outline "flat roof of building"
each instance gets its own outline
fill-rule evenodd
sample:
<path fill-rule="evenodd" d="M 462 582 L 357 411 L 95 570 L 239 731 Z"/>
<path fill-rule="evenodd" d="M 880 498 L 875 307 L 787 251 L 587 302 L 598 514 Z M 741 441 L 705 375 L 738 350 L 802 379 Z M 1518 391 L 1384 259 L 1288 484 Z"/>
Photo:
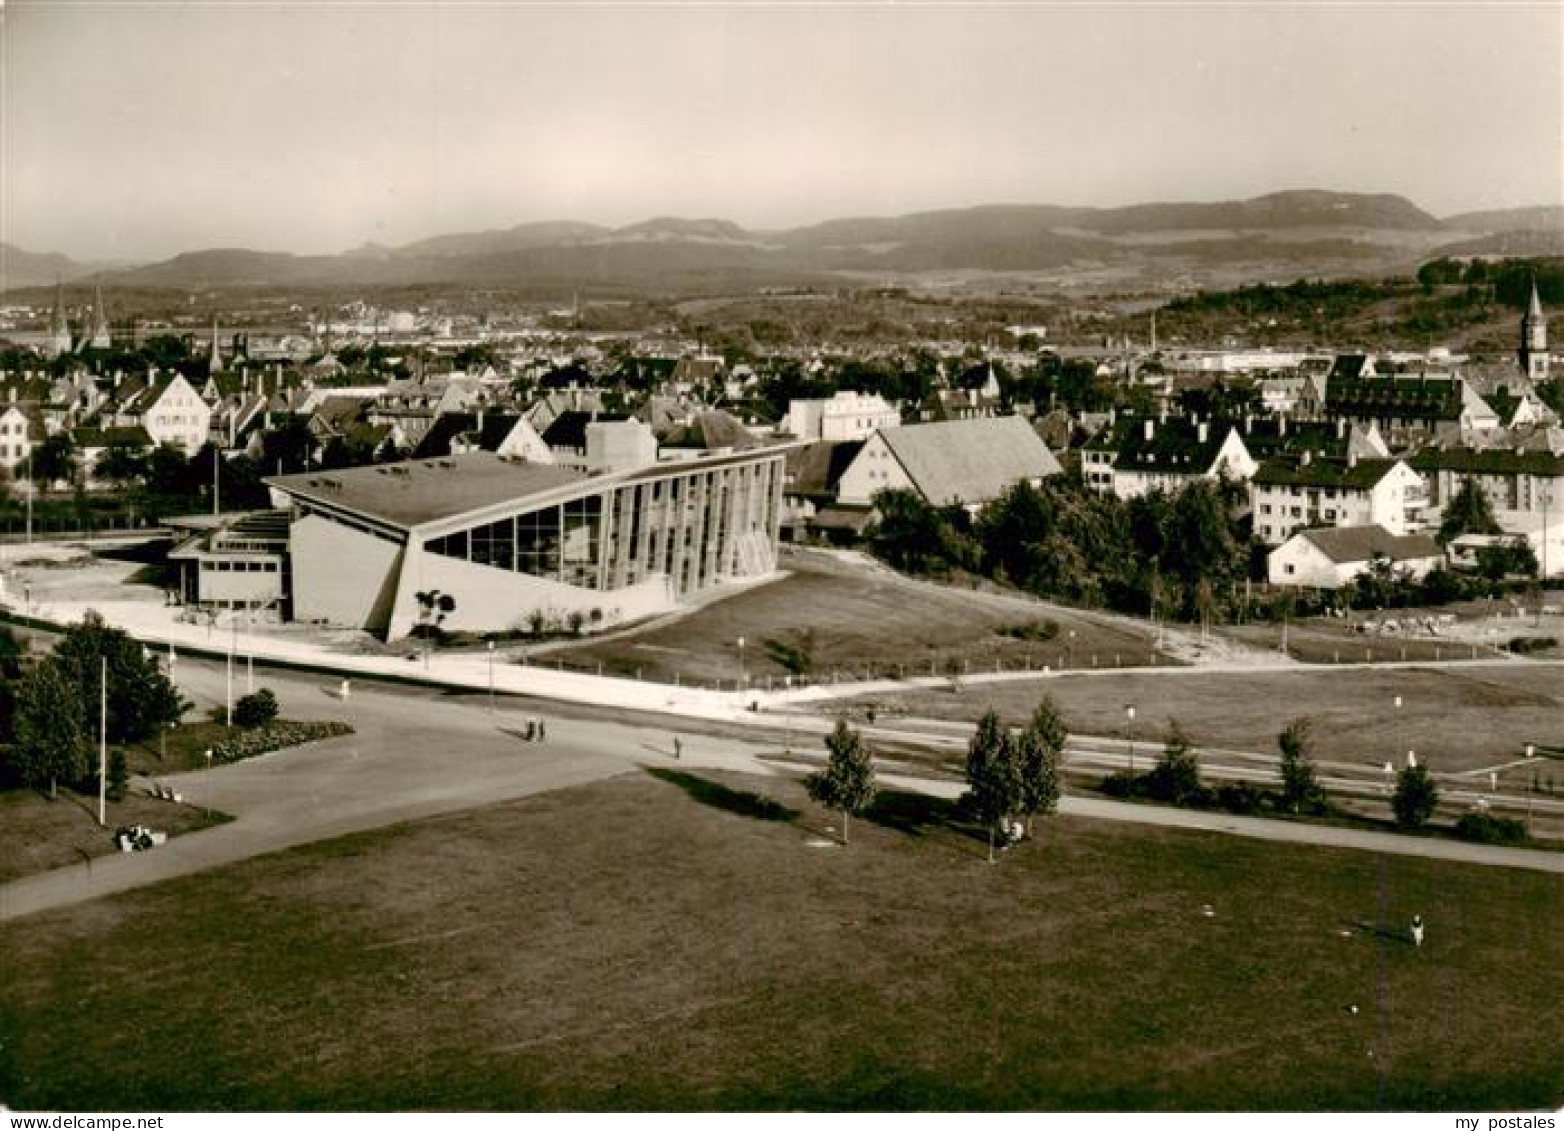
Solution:
<path fill-rule="evenodd" d="M 276 489 L 329 510 L 345 511 L 405 530 L 511 504 L 574 485 L 611 486 L 624 483 L 709 470 L 719 466 L 771 458 L 782 459 L 789 445 L 652 464 L 624 471 L 593 475 L 550 464 L 511 459 L 481 452 L 380 465 L 266 477 L 263 482 Z"/>
<path fill-rule="evenodd" d="M 584 473 L 549 464 L 506 460 L 487 452 L 336 470 L 268 477 L 264 482 L 295 497 L 366 515 L 406 529 L 533 495 L 585 479 Z"/>

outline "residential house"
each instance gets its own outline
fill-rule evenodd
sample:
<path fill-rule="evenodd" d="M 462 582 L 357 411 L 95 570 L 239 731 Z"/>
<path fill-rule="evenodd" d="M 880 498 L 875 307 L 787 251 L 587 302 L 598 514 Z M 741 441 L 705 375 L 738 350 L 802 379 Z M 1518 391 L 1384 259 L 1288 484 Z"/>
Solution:
<path fill-rule="evenodd" d="M 1238 427 L 1228 420 L 1210 421 L 1181 417 L 1145 417 L 1124 416 L 1118 417 L 1082 449 L 1082 469 L 1087 486 L 1101 493 L 1110 493 L 1122 499 L 1136 498 L 1155 490 L 1176 490 L 1195 480 L 1224 477 L 1241 481 L 1253 475 L 1256 464 Z"/>
<path fill-rule="evenodd" d="M 21 402 L 9 403 L 0 414 L 0 468 L 14 475 L 17 469 L 29 456 L 31 452 L 47 438 L 47 432 L 41 413 L 36 405 Z"/>
<path fill-rule="evenodd" d="M 936 507 L 958 504 L 977 510 L 1019 482 L 1037 482 L 1062 470 L 1059 463 L 1027 421 L 1015 415 L 909 425 L 880 430 L 870 437 L 840 476 L 838 498 L 841 504 L 867 506 L 878 492 L 888 489 L 911 490 Z"/>
<path fill-rule="evenodd" d="M 1564 455 L 1541 446 L 1529 447 L 1519 444 L 1513 448 L 1427 447 L 1411 458 L 1411 465 L 1427 480 L 1430 505 L 1443 508 L 1468 479 L 1484 492 L 1501 526 L 1508 531 L 1515 525 L 1513 516 L 1553 514 L 1554 522 L 1564 518 Z"/>
<path fill-rule="evenodd" d="M 800 399 L 789 402 L 785 431 L 797 439 L 812 441 L 822 440 L 831 441 L 863 440 L 879 429 L 897 427 L 901 422 L 899 408 L 878 394 L 866 394 L 850 391 L 841 391 L 826 399 Z"/>
<path fill-rule="evenodd" d="M 1378 525 L 1398 536 L 1421 530 L 1429 497 L 1421 476 L 1403 459 L 1366 459 L 1351 455 L 1344 459 L 1318 458 L 1308 451 L 1297 457 L 1279 457 L 1263 461 L 1250 480 L 1250 497 L 1255 535 L 1269 545 L 1280 545 L 1299 530 L 1320 527 L 1350 527 Z"/>
<path fill-rule="evenodd" d="M 102 427 L 139 425 L 144 428 L 155 446 L 167 444 L 193 456 L 208 441 L 211 430 L 212 409 L 202 398 L 198 390 L 180 373 L 159 375 L 151 373 L 146 380 L 127 381 L 111 395 L 99 415 Z"/>
<path fill-rule="evenodd" d="M 785 463 L 782 518 L 782 538 L 793 542 L 810 533 L 823 532 L 817 521 L 828 514 L 825 524 L 836 536 L 855 533 L 866 527 L 871 517 L 871 507 L 847 508 L 850 517 L 844 526 L 836 512 L 845 509 L 835 507 L 841 478 L 864 445 L 864 440 L 820 440 L 789 448 Z"/>
<path fill-rule="evenodd" d="M 1268 581 L 1274 585 L 1335 589 L 1345 586 L 1379 562 L 1387 563 L 1396 573 L 1418 579 L 1444 564 L 1444 555 L 1437 543 L 1427 535 L 1396 535 L 1378 525 L 1300 529 L 1267 556 Z"/>

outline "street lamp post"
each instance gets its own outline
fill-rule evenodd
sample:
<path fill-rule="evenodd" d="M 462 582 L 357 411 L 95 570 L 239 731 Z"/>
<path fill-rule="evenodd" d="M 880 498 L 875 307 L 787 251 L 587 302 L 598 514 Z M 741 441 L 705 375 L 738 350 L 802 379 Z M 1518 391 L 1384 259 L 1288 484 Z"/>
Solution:
<path fill-rule="evenodd" d="M 234 670 L 237 646 L 237 630 L 238 624 L 237 613 L 235 613 L 231 622 L 231 635 L 226 668 L 226 721 L 229 728 L 233 728 L 234 698 Z"/>
<path fill-rule="evenodd" d="M 1135 735 L 1134 726 L 1136 715 L 1136 705 L 1130 704 L 1126 708 L 1129 760 L 1129 772 L 1133 779 L 1135 771 Z"/>
<path fill-rule="evenodd" d="M 1529 837 L 1531 830 L 1533 807 L 1533 797 L 1536 791 L 1535 771 L 1532 771 L 1525 784 L 1527 800 L 1526 830 Z M 1530 766 L 1530 761 L 1535 755 L 1535 744 L 1528 743 L 1525 747 L 1528 769 Z"/>
<path fill-rule="evenodd" d="M 1067 667 L 1073 668 L 1073 653 L 1076 635 L 1076 631 L 1072 629 L 1068 633 L 1067 662 Z"/>
<path fill-rule="evenodd" d="M 494 714 L 495 706 L 494 658 L 495 642 L 491 640 L 487 642 L 489 700 L 489 712 Z"/>
<path fill-rule="evenodd" d="M 746 638 L 743 636 L 739 636 L 736 641 L 739 655 L 740 665 L 740 675 L 741 683 L 747 685 L 748 681 L 745 656 Z"/>

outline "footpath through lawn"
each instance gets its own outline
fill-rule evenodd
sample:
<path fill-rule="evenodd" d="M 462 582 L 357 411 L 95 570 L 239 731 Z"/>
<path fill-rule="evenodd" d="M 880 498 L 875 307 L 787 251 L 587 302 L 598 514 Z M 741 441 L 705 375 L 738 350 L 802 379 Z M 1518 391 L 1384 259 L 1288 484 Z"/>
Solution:
<path fill-rule="evenodd" d="M 950 824 L 945 802 L 906 795 L 885 796 L 874 819 L 854 822 L 851 848 L 820 847 L 824 822 L 794 782 L 674 767 L 291 850 L 0 927 L 0 1099 L 14 1107 L 110 1108 L 837 1109 L 1492 1109 L 1555 1106 L 1564 1098 L 1563 950 L 1555 927 L 1564 887 L 1559 877 L 1067 819 L 1044 822 L 1037 839 L 987 866 L 982 842 Z M 1414 913 L 1429 924 L 1421 950 L 1403 936 Z"/>

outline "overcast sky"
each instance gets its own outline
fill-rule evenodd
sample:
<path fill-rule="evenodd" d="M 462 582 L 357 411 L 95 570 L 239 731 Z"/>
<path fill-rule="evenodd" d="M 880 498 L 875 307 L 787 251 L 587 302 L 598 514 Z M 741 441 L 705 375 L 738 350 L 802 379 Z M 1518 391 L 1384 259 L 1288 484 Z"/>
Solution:
<path fill-rule="evenodd" d="M 1112 205 L 1152 200 L 1233 199 L 1293 186 L 1401 193 L 1433 213 L 1564 201 L 1564 4 L 1070 4 L 682 5 L 101 3 L 12 0 L 3 7 L 3 190 L 0 238 L 25 248 L 86 258 L 153 257 L 206 246 L 331 253 L 371 240 L 393 245 L 436 234 L 568 217 L 618 225 L 658 215 L 729 218 L 752 228 L 994 202 Z"/>

